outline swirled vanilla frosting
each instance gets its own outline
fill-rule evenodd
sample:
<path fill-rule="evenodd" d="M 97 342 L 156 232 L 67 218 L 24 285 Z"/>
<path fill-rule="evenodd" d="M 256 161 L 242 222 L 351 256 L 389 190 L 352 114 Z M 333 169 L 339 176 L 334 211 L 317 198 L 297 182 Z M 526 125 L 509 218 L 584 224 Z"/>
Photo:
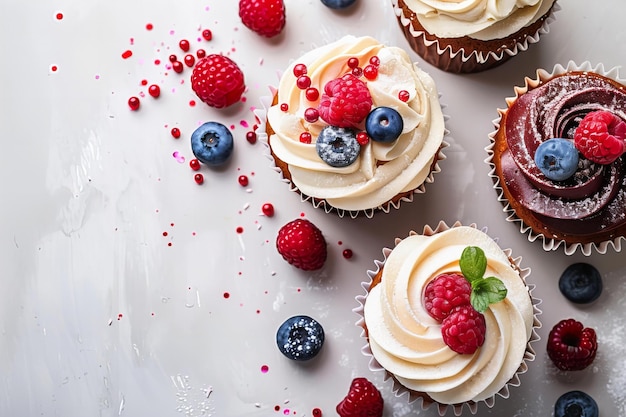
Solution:
<path fill-rule="evenodd" d="M 415 12 L 419 21 L 428 32 L 442 38 L 456 38 L 466 36 L 481 40 L 490 40 L 504 38 L 533 23 L 548 12 L 556 0 L 424 0 L 404 0 L 408 8 Z"/>
<path fill-rule="evenodd" d="M 408 389 L 428 394 L 434 400 L 443 404 L 456 404 L 487 399 L 497 393 L 514 375 L 524 360 L 525 351 L 533 331 L 533 307 L 528 288 L 506 254 L 489 236 L 474 227 L 458 226 L 429 236 L 412 235 L 400 241 L 387 257 L 383 267 L 381 281 L 371 289 L 365 301 L 363 313 L 371 350 L 376 361 Z M 426 285 L 440 273 L 460 272 L 459 261 L 462 251 L 468 246 L 479 246 L 485 253 L 488 265 L 485 276 L 494 276 L 502 280 L 508 291 L 504 300 L 490 305 L 484 313 L 486 324 L 485 343 L 473 354 L 460 354 L 453 351 L 444 343 L 441 333 L 441 322 L 431 317 L 424 307 L 423 295 Z"/>
<path fill-rule="evenodd" d="M 293 62 L 280 79 L 274 103 L 267 111 L 267 122 L 273 132 L 268 139 L 274 157 L 287 164 L 292 182 L 304 195 L 324 200 L 331 206 L 339 209 L 353 211 L 376 209 L 401 193 L 414 190 L 422 185 L 429 175 L 443 141 L 445 126 L 437 90 L 433 79 L 413 63 L 406 52 L 400 48 L 385 46 L 373 38 L 346 36 L 335 42 L 308 52 Z M 371 141 L 360 147 L 360 153 L 354 162 L 345 167 L 333 167 L 322 160 L 316 151 L 315 143 L 320 131 L 328 124 L 322 119 L 309 123 L 304 114 L 307 109 L 316 107 L 320 101 L 307 98 L 305 89 L 299 87 L 293 71 L 295 65 L 304 64 L 311 81 L 311 87 L 322 93 L 326 83 L 352 71 L 348 64 L 349 58 L 357 58 L 362 69 L 374 56 L 378 61 L 378 73 L 374 79 L 362 77 L 372 98 L 372 108 L 383 106 L 396 110 L 402 117 L 403 129 L 399 137 L 391 143 Z M 304 131 L 311 134 L 311 143 L 304 143 L 299 139 Z M 409 94 L 406 101 L 399 98 L 400 92 Z"/>

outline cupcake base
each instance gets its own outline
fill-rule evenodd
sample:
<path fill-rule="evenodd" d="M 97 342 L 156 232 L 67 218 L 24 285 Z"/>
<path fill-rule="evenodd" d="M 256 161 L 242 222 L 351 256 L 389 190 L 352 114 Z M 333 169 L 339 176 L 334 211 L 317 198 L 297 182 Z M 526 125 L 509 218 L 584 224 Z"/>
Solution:
<path fill-rule="evenodd" d="M 505 38 L 486 41 L 475 39 L 467 36 L 456 38 L 440 38 L 428 32 L 420 23 L 415 12 L 411 11 L 403 0 L 392 0 L 398 23 L 412 49 L 427 62 L 444 71 L 455 73 L 474 73 L 490 69 L 499 66 L 520 52 L 528 49 L 529 45 L 539 41 L 540 35 L 548 33 L 548 24 L 554 20 L 553 13 L 560 8 L 555 2 L 551 9 L 538 20 Z"/>

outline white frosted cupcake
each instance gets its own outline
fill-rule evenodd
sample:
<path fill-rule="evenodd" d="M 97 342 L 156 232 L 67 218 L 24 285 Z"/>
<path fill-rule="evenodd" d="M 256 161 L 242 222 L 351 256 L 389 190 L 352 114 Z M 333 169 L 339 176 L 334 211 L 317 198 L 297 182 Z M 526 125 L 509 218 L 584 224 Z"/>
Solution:
<path fill-rule="evenodd" d="M 587 256 L 593 252 L 604 253 L 612 246 L 618 252 L 626 236 L 626 158 L 623 153 L 626 149 L 626 81 L 619 77 L 617 69 L 605 70 L 602 65 L 592 66 L 588 61 L 581 64 L 570 62 L 564 67 L 558 64 L 550 71 L 539 69 L 534 78 L 525 78 L 523 86 L 515 87 L 513 96 L 506 99 L 506 108 L 498 110 L 500 116 L 494 120 L 495 129 L 490 135 L 491 143 L 486 149 L 489 155 L 486 161 L 492 168 L 490 172 L 495 188 L 508 216 L 507 220 L 517 225 L 530 241 L 539 240 L 547 252 L 561 248 L 568 255 L 580 251 Z M 566 176 L 554 176 L 537 162 L 537 155 L 543 155 L 541 149 L 559 141 L 571 148 L 572 165 Z M 600 113 L 607 117 L 608 123 L 604 121 L 595 127 L 605 129 L 591 140 L 593 135 L 585 135 L 578 129 L 586 119 Z M 588 153 L 595 147 L 603 148 L 601 136 L 618 145 L 616 153 L 609 160 L 599 159 Z M 554 169 L 565 167 L 564 153 L 556 155 L 561 160 Z"/>
<path fill-rule="evenodd" d="M 395 13 L 405 37 L 413 49 L 426 61 L 445 71 L 460 73 L 469 73 L 481 71 L 500 65 L 520 52 L 528 49 L 529 45 L 539 42 L 540 36 L 548 32 L 548 26 L 554 19 L 553 15 L 559 8 L 554 0 L 473 1 L 453 2 L 446 0 L 392 0 Z"/>
<path fill-rule="evenodd" d="M 370 370 L 385 372 L 397 397 L 406 395 L 409 402 L 420 401 L 424 409 L 435 405 L 442 416 L 450 407 L 457 416 L 466 407 L 475 415 L 481 402 L 492 408 L 497 396 L 509 398 L 509 386 L 520 386 L 519 375 L 527 371 L 528 363 L 534 360 L 535 354 L 531 344 L 539 339 L 536 331 L 541 325 L 537 317 L 539 300 L 533 297 L 525 281 L 531 270 L 520 268 L 520 258 L 512 258 L 510 249 L 504 250 L 482 230 L 456 223 L 450 228 L 442 221 L 434 230 L 426 226 L 421 235 L 411 231 L 408 237 L 396 239 L 396 247 L 383 249 L 384 260 L 376 262 L 376 269 L 368 272 L 369 280 L 361 284 L 367 293 L 357 297 L 359 305 L 355 310 L 361 317 L 357 325 L 364 328 L 363 335 L 368 341 L 362 351 L 370 358 Z M 443 304 L 441 299 L 433 301 L 431 286 L 444 275 L 471 282 L 472 297 L 463 289 L 464 299 L 457 297 Z M 459 314 L 468 314 L 472 308 L 469 320 L 460 315 L 460 323 L 474 323 L 457 334 L 450 330 Z M 444 314 L 437 310 L 442 304 L 450 310 Z"/>
<path fill-rule="evenodd" d="M 405 202 L 412 201 L 414 193 L 423 193 L 425 184 L 433 181 L 433 174 L 440 171 L 438 161 L 443 160 L 444 136 L 447 132 L 438 93 L 433 79 L 410 60 L 408 54 L 400 48 L 387 46 L 370 37 L 346 36 L 330 44 L 311 50 L 296 60 L 284 71 L 274 95 L 265 102 L 266 111 L 257 113 L 261 122 L 258 134 L 267 144 L 277 170 L 294 191 L 325 211 L 353 217 L 364 215 L 368 217 L 379 211 L 387 212 Z"/>

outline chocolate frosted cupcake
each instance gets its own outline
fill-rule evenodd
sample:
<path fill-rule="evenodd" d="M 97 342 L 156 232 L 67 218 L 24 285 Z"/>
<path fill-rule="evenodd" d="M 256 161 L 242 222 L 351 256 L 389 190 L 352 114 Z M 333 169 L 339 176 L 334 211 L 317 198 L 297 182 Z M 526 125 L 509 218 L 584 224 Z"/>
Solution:
<path fill-rule="evenodd" d="M 529 45 L 539 41 L 540 36 L 548 32 L 548 24 L 554 20 L 553 13 L 559 9 L 555 0 L 507 1 L 497 0 L 488 2 L 480 1 L 458 3 L 442 0 L 429 1 L 421 0 L 391 0 L 400 26 L 411 47 L 426 61 L 445 71 L 460 73 L 469 73 L 482 71 L 500 65 L 520 52 L 528 49 Z"/>
<path fill-rule="evenodd" d="M 346 36 L 330 44 L 314 49 L 295 59 L 282 75 L 274 95 L 265 102 L 266 111 L 257 113 L 261 122 L 258 132 L 261 139 L 266 142 L 275 166 L 287 183 L 306 200 L 327 211 L 352 217 L 363 215 L 370 217 L 377 212 L 387 212 L 405 202 L 411 202 L 415 193 L 423 193 L 425 184 L 433 181 L 433 174 L 440 170 L 438 162 L 443 159 L 444 137 L 447 132 L 438 93 L 433 79 L 409 59 L 408 54 L 403 49 L 384 45 L 370 37 Z"/>
<path fill-rule="evenodd" d="M 362 352 L 370 358 L 369 366 L 372 371 L 384 372 L 397 396 L 406 396 L 409 402 L 419 401 L 424 409 L 435 405 L 442 416 L 450 409 L 459 416 L 466 407 L 474 415 L 481 404 L 492 408 L 497 396 L 509 398 L 509 387 L 520 385 L 519 375 L 527 371 L 528 365 L 536 357 L 531 344 L 540 338 L 536 332 L 541 325 L 538 319 L 540 301 L 532 296 L 532 289 L 525 283 L 531 269 L 520 267 L 521 258 L 513 258 L 509 249 L 503 249 L 484 231 L 457 223 L 450 227 L 442 222 L 434 229 L 426 226 L 421 234 L 411 232 L 406 238 L 397 238 L 394 247 L 383 249 L 384 260 L 376 262 L 376 269 L 368 272 L 369 280 L 362 283 L 366 294 L 356 297 L 359 306 L 354 311 L 362 317 L 356 324 L 364 329 L 363 336 L 368 340 Z"/>
<path fill-rule="evenodd" d="M 538 70 L 535 79 L 526 78 L 524 86 L 515 88 L 515 96 L 507 99 L 507 108 L 499 110 L 500 117 L 493 121 L 497 129 L 490 135 L 491 143 L 487 148 L 491 173 L 499 198 L 509 215 L 508 220 L 519 224 L 521 232 L 528 234 L 529 241 L 541 240 L 545 250 L 557 250 L 561 245 L 567 255 L 579 250 L 587 256 L 594 250 L 604 254 L 610 245 L 619 251 L 626 232 L 626 161 L 623 154 L 626 149 L 626 89 L 615 68 L 606 72 L 601 65 L 594 67 L 588 62 L 578 65 L 571 62 L 565 67 L 558 65 L 551 71 Z"/>

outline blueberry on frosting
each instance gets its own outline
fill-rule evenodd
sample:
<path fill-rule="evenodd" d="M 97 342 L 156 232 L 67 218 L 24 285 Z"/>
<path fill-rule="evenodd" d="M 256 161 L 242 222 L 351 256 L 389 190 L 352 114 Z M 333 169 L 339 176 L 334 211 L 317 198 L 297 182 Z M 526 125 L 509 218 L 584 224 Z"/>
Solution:
<path fill-rule="evenodd" d="M 393 108 L 381 106 L 374 109 L 369 113 L 366 119 L 366 129 L 367 133 L 372 140 L 380 142 L 389 143 L 397 139 L 400 135 L 404 127 L 404 123 L 401 115 Z"/>
<path fill-rule="evenodd" d="M 562 138 L 552 138 L 541 143 L 536 150 L 534 160 L 536 165 L 547 178 L 554 181 L 563 181 L 573 176 L 578 167 L 579 155 L 578 151 L 574 145 L 573 141 Z"/>
<path fill-rule="evenodd" d="M 289 318 L 281 324 L 276 334 L 276 340 L 278 348 L 287 358 L 298 361 L 305 361 L 313 358 L 319 353 L 324 343 L 325 336 L 323 328 L 319 322 L 309 316 L 303 315 L 298 315 Z"/>
<path fill-rule="evenodd" d="M 356 138 L 356 132 L 349 128 L 342 128 L 329 125 L 323 128 L 318 137 L 316 143 L 316 150 L 321 159 L 330 166 L 335 167 L 346 167 L 353 163 L 358 157 L 360 150 L 360 146 Z"/>

